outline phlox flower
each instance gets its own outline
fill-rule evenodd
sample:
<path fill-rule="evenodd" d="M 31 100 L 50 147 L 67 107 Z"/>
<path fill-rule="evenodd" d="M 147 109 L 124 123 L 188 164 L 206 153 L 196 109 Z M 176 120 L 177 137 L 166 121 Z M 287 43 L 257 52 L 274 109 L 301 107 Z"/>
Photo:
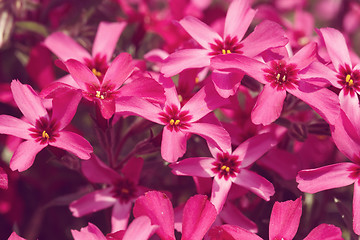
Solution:
<path fill-rule="evenodd" d="M 230 143 L 229 135 L 210 112 L 223 104 L 227 103 L 226 99 L 221 98 L 210 84 L 202 88 L 190 99 L 182 106 L 179 99 L 174 83 L 171 79 L 160 76 L 159 81 L 164 85 L 166 100 L 164 105 L 155 105 L 139 98 L 130 97 L 118 99 L 116 103 L 116 112 L 123 114 L 133 114 L 137 115 L 164 126 L 162 135 L 161 150 L 161 155 L 163 159 L 169 162 L 174 162 L 186 152 L 186 142 L 189 134 L 197 134 L 221 148 L 227 147 Z"/>
<path fill-rule="evenodd" d="M 234 183 L 248 189 L 267 201 L 268 201 L 275 191 L 273 185 L 263 177 L 247 169 L 247 168 L 278 142 L 272 133 L 264 133 L 251 138 L 241 144 L 232 152 L 230 143 L 223 151 L 209 144 L 209 148 L 213 157 L 198 157 L 185 159 L 170 165 L 174 174 L 179 175 L 184 175 L 202 177 L 214 177 L 211 195 L 211 201 L 219 212 L 220 212 L 225 202 L 232 183 Z"/>
<path fill-rule="evenodd" d="M 169 56 L 164 62 L 161 71 L 167 78 L 175 75 L 186 69 L 193 68 L 201 68 L 210 66 L 210 61 L 214 56 L 232 53 L 236 53 L 250 57 L 254 57 L 268 49 L 285 45 L 288 41 L 280 25 L 270 21 L 265 21 L 259 24 L 251 34 L 243 40 L 243 38 L 255 15 L 256 11 L 251 8 L 248 0 L 235 0 L 229 6 L 225 21 L 223 37 L 207 25 L 196 18 L 191 16 L 184 17 L 179 23 L 201 47 L 196 49 L 185 49 L 177 51 Z M 228 97 L 235 94 L 240 82 L 242 75 L 238 76 L 230 76 L 222 74 L 214 74 L 212 79 L 219 94 L 224 97 Z"/>
<path fill-rule="evenodd" d="M 0 115 L 0 133 L 5 134 L 12 135 L 26 140 L 19 145 L 14 153 L 10 162 L 10 167 L 12 170 L 25 171 L 32 165 L 36 155 L 39 152 L 48 145 L 60 148 L 70 152 L 82 159 L 88 159 L 92 151 L 92 147 L 89 142 L 79 135 L 64 129 L 71 121 L 76 111 L 77 106 L 81 98 L 81 94 L 77 91 L 71 92 L 66 92 L 52 100 L 52 114 L 49 114 L 43 105 L 42 100 L 29 85 L 23 85 L 17 80 L 13 80 L 11 84 L 11 88 L 15 102 L 24 116 L 26 120 L 22 120 L 8 115 Z"/>
<path fill-rule="evenodd" d="M 71 233 L 74 239 L 75 240 L 122 240 L 146 240 L 150 238 L 156 230 L 158 226 L 154 225 L 151 225 L 150 219 L 146 216 L 141 216 L 134 219 L 131 223 L 126 230 L 121 230 L 117 232 L 107 234 L 105 237 L 99 228 L 90 222 L 86 227 L 80 229 L 80 231 L 75 230 L 71 230 Z"/>
<path fill-rule="evenodd" d="M 329 90 L 305 80 L 314 76 L 309 73 L 313 65 L 311 65 L 316 59 L 317 48 L 315 43 L 310 43 L 301 49 L 293 56 L 284 56 L 281 60 L 271 56 L 266 56 L 266 63 L 245 56 L 234 54 L 229 54 L 215 57 L 212 61 L 212 66 L 216 69 L 227 71 L 243 71 L 247 74 L 265 85 L 262 91 L 259 95 L 251 115 L 253 123 L 267 125 L 276 120 L 280 115 L 287 92 L 302 100 L 309 105 L 330 124 L 334 124 L 339 114 L 339 102 L 336 94 Z"/>
<path fill-rule="evenodd" d="M 122 169 L 120 174 L 110 168 L 94 155 L 92 155 L 90 159 L 87 161 L 82 162 L 81 168 L 83 173 L 90 182 L 97 183 L 107 184 L 107 187 L 87 194 L 79 199 L 74 201 L 70 205 L 70 209 L 74 217 L 81 217 L 87 214 L 95 212 L 113 206 L 111 220 L 113 232 L 125 229 L 127 225 L 133 201 L 145 192 L 145 188 L 138 186 L 138 184 L 143 163 L 143 158 L 132 158 Z"/>
<path fill-rule="evenodd" d="M 283 202 L 275 202 L 271 214 L 269 226 L 269 240 L 289 240 L 293 239 L 298 229 L 302 212 L 302 208 L 301 197 L 293 201 L 291 200 Z M 258 240 L 262 240 L 262 238 L 253 233 L 234 225 L 223 225 L 221 226 L 217 226 L 210 229 L 209 234 L 210 240 L 233 240 L 237 239 Z M 338 227 L 327 224 L 321 224 L 312 230 L 303 240 L 343 240 L 341 231 Z"/>
<path fill-rule="evenodd" d="M 26 240 L 26 239 L 21 237 L 14 232 L 9 236 L 8 240 Z"/>
<path fill-rule="evenodd" d="M 156 234 L 162 239 L 175 240 L 174 231 L 174 211 L 171 203 L 167 196 L 163 193 L 155 191 L 151 191 L 140 197 L 135 202 L 133 210 L 134 217 L 147 216 L 150 218 L 153 225 L 157 225 L 160 227 L 156 230 Z M 190 198 L 186 203 L 183 210 L 182 227 L 181 231 L 182 235 L 181 240 L 201 240 L 204 236 L 216 218 L 217 214 L 215 207 L 207 200 L 207 196 L 198 194 Z"/>

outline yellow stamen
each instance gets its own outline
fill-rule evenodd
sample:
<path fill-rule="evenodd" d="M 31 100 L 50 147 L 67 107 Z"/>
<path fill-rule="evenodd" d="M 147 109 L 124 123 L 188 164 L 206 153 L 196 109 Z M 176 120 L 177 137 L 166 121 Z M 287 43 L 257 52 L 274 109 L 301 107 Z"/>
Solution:
<path fill-rule="evenodd" d="M 222 54 L 226 54 L 226 50 L 224 49 L 222 49 Z"/>
<path fill-rule="evenodd" d="M 92 72 L 93 72 L 95 76 L 100 77 L 102 76 L 102 73 L 98 71 L 94 68 L 92 68 Z"/>
<path fill-rule="evenodd" d="M 221 170 L 225 170 L 227 167 L 228 166 L 224 165 L 221 167 Z"/>
<path fill-rule="evenodd" d="M 104 99 L 104 95 L 101 94 L 101 91 L 96 91 L 96 97 L 99 98 L 103 100 Z"/>
<path fill-rule="evenodd" d="M 49 138 L 49 137 L 48 133 L 44 130 L 42 133 L 42 138 L 50 139 Z"/>
<path fill-rule="evenodd" d="M 169 121 L 170 125 L 174 125 L 175 121 L 172 119 Z"/>
<path fill-rule="evenodd" d="M 280 79 L 280 75 L 279 72 L 276 76 L 276 79 L 279 80 Z"/>
<path fill-rule="evenodd" d="M 348 74 L 347 73 L 345 81 L 348 83 L 351 79 L 351 76 Z"/>
<path fill-rule="evenodd" d="M 179 93 L 178 98 L 181 103 L 183 100 L 183 98 Z"/>
<path fill-rule="evenodd" d="M 180 124 L 180 120 L 176 120 L 175 123 L 175 125 L 179 125 Z"/>
<path fill-rule="evenodd" d="M 229 50 L 226 51 L 227 55 L 228 54 L 232 52 Z"/>
<path fill-rule="evenodd" d="M 282 79 L 283 82 L 287 81 L 286 80 L 286 76 L 284 75 Z"/>
<path fill-rule="evenodd" d="M 349 88 L 350 87 L 354 85 L 354 83 L 352 79 L 350 79 L 348 83 Z"/>
<path fill-rule="evenodd" d="M 226 172 L 229 172 L 230 171 L 230 167 L 226 167 Z"/>
<path fill-rule="evenodd" d="M 198 76 L 195 78 L 195 83 L 199 83 L 200 80 Z"/>

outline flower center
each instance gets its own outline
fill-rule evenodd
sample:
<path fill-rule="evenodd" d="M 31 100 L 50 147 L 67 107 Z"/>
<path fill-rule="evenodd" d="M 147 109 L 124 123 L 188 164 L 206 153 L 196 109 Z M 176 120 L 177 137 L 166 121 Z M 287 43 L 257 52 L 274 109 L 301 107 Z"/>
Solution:
<path fill-rule="evenodd" d="M 241 49 L 243 44 L 239 43 L 237 36 L 233 37 L 227 36 L 224 41 L 219 40 L 215 40 L 215 44 L 211 43 L 210 46 L 213 51 L 213 52 L 210 53 L 210 55 L 229 54 L 230 53 L 242 53 Z"/>
<path fill-rule="evenodd" d="M 236 175 L 240 172 L 240 168 L 239 167 L 241 162 L 237 161 L 238 157 L 239 156 L 233 156 L 226 152 L 227 153 L 218 153 L 216 159 L 217 160 L 211 164 L 215 167 L 211 169 L 214 173 L 219 175 L 219 178 L 224 177 L 226 181 L 227 180 L 231 177 L 236 177 Z"/>
<path fill-rule="evenodd" d="M 108 64 L 106 60 L 106 57 L 107 56 L 98 54 L 92 59 L 85 58 L 84 60 L 86 65 L 93 73 L 99 80 L 101 83 L 108 68 Z"/>
<path fill-rule="evenodd" d="M 132 199 L 136 197 L 136 194 L 137 190 L 136 185 L 132 181 L 128 179 L 123 178 L 121 179 L 117 179 L 113 184 L 113 189 L 112 191 L 113 197 L 117 198 L 122 203 L 126 203 L 130 201 Z"/>
<path fill-rule="evenodd" d="M 288 64 L 283 60 L 275 60 L 270 62 L 270 68 L 264 69 L 263 70 L 263 71 L 268 74 L 265 74 L 265 79 L 269 82 L 270 82 L 272 87 L 276 88 L 278 90 L 282 90 L 285 88 L 294 88 L 294 85 L 297 84 L 298 80 L 297 79 L 297 75 L 299 70 L 297 69 L 295 64 Z"/>
<path fill-rule="evenodd" d="M 339 79 L 338 83 L 343 86 L 344 92 L 345 94 L 349 94 L 353 97 L 356 91 L 360 91 L 360 71 L 351 69 L 349 65 L 345 64 L 345 66 L 340 66 L 339 70 L 339 74 L 337 76 L 338 80 Z"/>
<path fill-rule="evenodd" d="M 55 142 L 57 137 L 59 136 L 57 123 L 55 121 L 51 121 L 51 123 L 47 118 L 43 117 L 39 119 L 38 119 L 35 124 L 35 128 L 31 128 L 28 130 L 32 132 L 30 135 L 34 138 L 36 142 L 40 142 L 40 144 L 46 144 L 49 142 Z"/>
<path fill-rule="evenodd" d="M 177 107 L 178 106 L 173 105 L 171 106 L 166 106 L 165 111 L 161 113 L 160 114 L 160 119 L 166 126 L 170 131 L 174 131 L 173 130 L 177 132 L 181 129 L 186 129 L 190 126 L 189 122 L 192 118 L 188 111 L 181 111 L 181 113 Z"/>

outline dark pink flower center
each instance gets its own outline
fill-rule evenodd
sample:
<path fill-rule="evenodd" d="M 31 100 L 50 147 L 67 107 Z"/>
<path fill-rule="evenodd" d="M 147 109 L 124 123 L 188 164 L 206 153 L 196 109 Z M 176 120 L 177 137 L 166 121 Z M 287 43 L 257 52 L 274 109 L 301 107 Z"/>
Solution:
<path fill-rule="evenodd" d="M 114 88 L 112 85 L 102 86 L 87 85 L 87 87 L 86 98 L 91 101 L 101 99 L 99 100 L 109 99 L 113 99 L 113 93 Z"/>
<path fill-rule="evenodd" d="M 84 58 L 85 64 L 94 74 L 99 80 L 101 83 L 108 68 L 108 64 L 106 60 L 106 56 L 104 55 L 97 54 L 95 57 L 95 58 L 92 59 Z"/>
<path fill-rule="evenodd" d="M 122 179 L 117 179 L 113 184 L 113 189 L 112 191 L 113 197 L 119 199 L 120 203 L 126 203 L 135 198 L 136 196 L 137 189 L 136 186 L 133 181 L 129 180 L 130 179 L 120 178 Z"/>
<path fill-rule="evenodd" d="M 240 168 L 239 167 L 241 162 L 239 161 L 238 160 L 238 156 L 230 155 L 230 154 L 226 152 L 227 153 L 218 153 L 216 157 L 216 161 L 211 164 L 215 166 L 212 170 L 215 174 L 218 174 L 219 178 L 224 177 L 226 181 L 227 180 L 231 177 L 236 177 L 236 175 L 240 172 Z"/>
<path fill-rule="evenodd" d="M 210 48 L 214 51 L 209 54 L 211 55 L 215 55 L 233 53 L 240 53 L 241 55 L 242 51 L 240 49 L 242 48 L 242 44 L 241 44 L 236 36 L 234 37 L 227 36 L 225 39 L 225 41 L 222 41 L 217 39 L 215 40 L 215 44 L 213 43 L 210 44 Z"/>
<path fill-rule="evenodd" d="M 181 113 L 177 107 L 178 106 L 173 105 L 171 106 L 166 106 L 165 111 L 161 113 L 160 114 L 160 120 L 165 124 L 167 128 L 171 131 L 175 130 L 177 132 L 181 129 L 186 129 L 190 126 L 189 122 L 192 118 L 188 111 L 181 111 Z"/>
<path fill-rule="evenodd" d="M 58 130 L 58 124 L 54 121 L 50 121 L 46 118 L 45 117 L 41 117 L 41 118 L 37 120 L 35 124 L 35 128 L 30 128 L 29 130 L 33 133 L 29 134 L 34 138 L 36 142 L 40 142 L 40 144 L 46 144 L 49 142 L 55 142 L 57 137 L 59 136 Z"/>
<path fill-rule="evenodd" d="M 359 179 L 360 177 L 360 165 L 356 166 L 351 166 L 349 169 L 350 173 L 350 177 L 354 179 Z"/>
<path fill-rule="evenodd" d="M 350 93 L 350 95 L 354 97 L 355 91 L 360 91 L 360 71 L 351 69 L 349 65 L 345 64 L 345 66 L 340 66 L 339 70 L 339 74 L 337 76 L 338 80 L 339 79 L 338 83 L 342 85 L 344 90 L 345 95 Z"/>
<path fill-rule="evenodd" d="M 272 87 L 277 89 L 278 90 L 283 90 L 284 88 L 291 89 L 295 88 L 294 84 L 295 85 L 296 85 L 298 81 L 297 79 L 297 75 L 299 71 L 296 67 L 298 67 L 294 64 L 288 64 L 283 60 L 275 60 L 270 62 L 270 68 L 264 69 L 262 70 L 266 73 L 265 78 L 268 82 L 270 82 Z"/>

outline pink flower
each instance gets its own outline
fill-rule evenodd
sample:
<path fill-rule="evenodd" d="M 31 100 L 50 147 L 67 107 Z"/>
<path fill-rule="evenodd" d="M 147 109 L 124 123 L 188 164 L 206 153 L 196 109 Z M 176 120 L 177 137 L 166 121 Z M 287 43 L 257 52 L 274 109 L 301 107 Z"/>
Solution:
<path fill-rule="evenodd" d="M 71 230 L 72 235 L 75 240 L 122 240 L 146 240 L 150 238 L 158 227 L 155 225 L 151 225 L 150 219 L 146 216 L 142 216 L 135 218 L 126 230 L 121 230 L 117 232 L 108 234 L 104 236 L 100 229 L 98 229 L 93 223 L 89 223 L 87 227 L 81 228 L 80 231 L 75 230 Z"/>
<path fill-rule="evenodd" d="M 230 144 L 223 150 L 216 148 L 209 143 L 209 147 L 213 157 L 204 157 L 188 158 L 174 164 L 170 165 L 174 174 L 179 175 L 184 175 L 202 177 L 214 177 L 211 196 L 211 201 L 219 212 L 220 212 L 226 199 L 232 183 L 237 184 L 253 192 L 262 198 L 268 201 L 274 193 L 274 186 L 264 178 L 253 172 L 246 169 L 260 157 L 276 144 L 276 140 L 272 134 L 266 133 L 250 138 L 241 144 L 232 152 Z"/>
<path fill-rule="evenodd" d="M 257 100 L 252 112 L 252 121 L 256 124 L 262 124 L 267 125 L 273 122 L 280 116 L 285 98 L 287 92 L 299 98 L 308 104 L 330 124 L 334 124 L 339 114 L 339 105 L 336 94 L 325 88 L 320 87 L 304 79 L 314 77 L 307 72 L 311 72 L 312 67 L 311 63 L 315 61 L 317 48 L 315 43 L 310 43 L 297 52 L 293 57 L 285 57 L 281 59 L 274 58 L 270 55 L 265 58 L 269 60 L 265 63 L 245 56 L 233 54 L 229 54 L 215 57 L 212 61 L 212 66 L 216 69 L 227 71 L 243 71 L 265 85 Z"/>
<path fill-rule="evenodd" d="M 5 191 L 8 187 L 8 177 L 5 171 L 0 167 L 0 187 L 1 189 L 5 189 Z"/>
<path fill-rule="evenodd" d="M 298 229 L 302 212 L 302 208 L 301 197 L 294 201 L 290 200 L 285 202 L 275 202 L 271 214 L 269 226 L 269 240 L 293 239 Z M 223 225 L 212 228 L 209 232 L 209 236 L 211 240 L 240 239 L 261 240 L 262 238 L 248 231 L 237 226 L 229 225 Z M 326 224 L 321 224 L 310 232 L 303 240 L 343 240 L 341 231 L 338 227 Z"/>
<path fill-rule="evenodd" d="M 92 148 L 88 141 L 78 134 L 64 130 L 64 129 L 70 122 L 74 115 L 81 96 L 79 92 L 66 92 L 52 100 L 52 114 L 50 115 L 44 107 L 40 98 L 29 85 L 24 85 L 14 79 L 11 84 L 11 88 L 14 99 L 20 110 L 24 115 L 26 121 L 22 120 L 6 115 L 0 115 L 0 133 L 5 134 L 12 135 L 26 140 L 19 145 L 14 154 L 10 162 L 10 168 L 13 170 L 24 171 L 32 165 L 35 158 L 36 154 L 49 145 L 69 151 L 82 159 L 86 159 L 90 158 L 90 153 L 92 152 Z"/>
<path fill-rule="evenodd" d="M 73 201 L 70 205 L 70 209 L 75 217 L 79 217 L 113 206 L 111 221 L 112 223 L 112 232 L 125 229 L 127 225 L 133 201 L 146 191 L 143 187 L 138 186 L 139 179 L 143 163 L 143 158 L 133 158 L 121 169 L 121 175 L 106 165 L 93 154 L 90 159 L 87 161 L 82 162 L 82 171 L 89 181 L 93 183 L 106 183 L 109 187 L 94 191 L 77 200 Z"/>
<path fill-rule="evenodd" d="M 9 236 L 8 240 L 26 240 L 26 239 L 21 237 L 14 232 Z"/>
<path fill-rule="evenodd" d="M 169 162 L 174 162 L 186 152 L 186 142 L 189 134 L 197 134 L 221 148 L 230 145 L 230 140 L 226 131 L 220 125 L 215 117 L 208 113 L 227 102 L 226 100 L 217 95 L 214 89 L 209 85 L 202 88 L 188 101 L 182 106 L 181 106 L 175 86 L 171 79 L 160 76 L 160 82 L 164 85 L 166 99 L 165 104 L 161 106 L 155 105 L 141 99 L 132 97 L 118 99 L 116 106 L 116 112 L 124 114 L 133 114 L 138 115 L 161 125 L 165 125 L 162 135 L 161 152 L 162 158 Z"/>
<path fill-rule="evenodd" d="M 147 216 L 151 219 L 151 223 L 160 226 L 155 233 L 162 239 L 175 240 L 174 231 L 174 211 L 171 203 L 167 196 L 163 193 L 155 191 L 150 191 L 136 200 L 133 211 L 134 217 Z M 182 240 L 201 240 L 215 220 L 217 215 L 215 207 L 208 201 L 206 195 L 195 195 L 186 202 L 183 212 L 182 225 Z"/>
<path fill-rule="evenodd" d="M 250 8 L 248 0 L 235 0 L 230 5 L 225 20 L 224 33 L 222 37 L 219 34 L 204 23 L 194 17 L 189 16 L 182 19 L 179 23 L 202 48 L 194 49 L 186 49 L 178 51 L 170 55 L 164 62 L 161 71 L 167 78 L 175 75 L 186 69 L 193 68 L 201 68 L 210 66 L 210 61 L 214 56 L 231 53 L 235 53 L 251 57 L 255 56 L 270 48 L 284 46 L 288 40 L 284 37 L 285 33 L 279 25 L 273 22 L 265 21 L 259 24 L 255 29 L 247 38 L 243 39 L 246 32 L 255 15 L 256 11 Z M 213 81 L 219 94 L 224 97 L 228 97 L 235 94 L 236 90 L 242 77 L 234 79 L 228 76 L 224 76 L 214 75 Z"/>

